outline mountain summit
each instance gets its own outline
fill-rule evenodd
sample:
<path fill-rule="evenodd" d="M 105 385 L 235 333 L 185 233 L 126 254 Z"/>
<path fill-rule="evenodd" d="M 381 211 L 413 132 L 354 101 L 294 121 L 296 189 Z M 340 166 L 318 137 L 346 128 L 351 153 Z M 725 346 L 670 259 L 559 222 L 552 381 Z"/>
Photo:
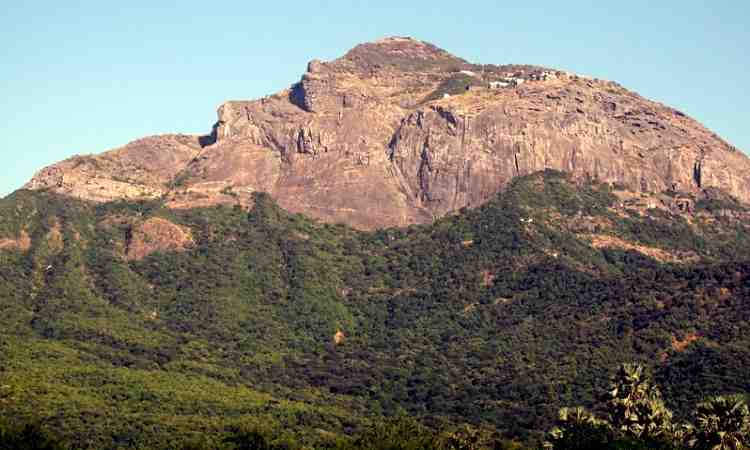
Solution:
<path fill-rule="evenodd" d="M 289 211 L 300 212 L 328 222 L 341 222 L 363 229 L 428 222 L 459 209 L 483 204 L 515 177 L 546 169 L 566 171 L 579 180 L 599 180 L 636 193 L 672 192 L 699 196 L 718 189 L 747 203 L 750 199 L 750 158 L 680 111 L 644 98 L 615 83 L 529 65 L 474 65 L 429 43 L 402 37 L 393 37 L 357 46 L 333 62 L 311 61 L 300 81 L 288 89 L 257 100 L 226 102 L 218 108 L 218 120 L 209 136 L 166 135 L 144 138 L 97 156 L 77 156 L 43 169 L 23 187 L 34 190 L 44 189 L 90 201 L 162 199 L 172 208 L 188 208 L 227 203 L 251 206 L 254 192 L 266 191 Z"/>

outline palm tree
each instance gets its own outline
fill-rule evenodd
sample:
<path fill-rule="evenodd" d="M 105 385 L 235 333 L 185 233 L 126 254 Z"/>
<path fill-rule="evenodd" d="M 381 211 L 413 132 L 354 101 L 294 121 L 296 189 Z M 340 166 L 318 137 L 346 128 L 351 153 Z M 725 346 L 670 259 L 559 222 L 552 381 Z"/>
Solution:
<path fill-rule="evenodd" d="M 666 407 L 657 386 L 653 384 L 648 376 L 644 372 L 643 366 L 636 364 L 622 364 L 612 379 L 608 395 L 608 404 L 610 412 L 611 424 L 615 430 L 627 437 L 663 440 L 671 437 L 672 427 L 672 413 Z"/>
<path fill-rule="evenodd" d="M 695 441 L 696 431 L 694 425 L 687 423 L 674 424 L 671 434 L 673 438 L 673 444 L 676 446 L 681 446 L 685 448 L 693 447 Z"/>
<path fill-rule="evenodd" d="M 742 396 L 735 395 L 731 396 L 719 396 L 711 398 L 697 406 L 696 415 L 696 431 L 692 443 L 697 449 L 724 450 L 735 450 L 747 448 L 750 443 L 750 412 Z"/>
<path fill-rule="evenodd" d="M 599 449 L 604 448 L 609 440 L 609 426 L 606 422 L 599 419 L 582 407 L 577 407 L 573 408 L 560 408 L 557 422 L 557 426 L 552 429 L 549 434 L 549 441 L 545 443 L 545 447 L 557 450 L 578 450 Z"/>

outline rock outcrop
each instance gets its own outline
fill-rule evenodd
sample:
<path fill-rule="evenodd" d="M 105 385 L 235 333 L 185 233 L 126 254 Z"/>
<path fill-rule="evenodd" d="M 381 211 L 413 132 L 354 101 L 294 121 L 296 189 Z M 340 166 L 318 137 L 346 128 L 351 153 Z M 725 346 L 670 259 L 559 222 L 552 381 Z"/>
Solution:
<path fill-rule="evenodd" d="M 20 251 L 24 252 L 29 250 L 31 247 L 31 239 L 26 231 L 21 231 L 18 237 L 14 238 L 4 238 L 0 239 L 0 251 L 4 250 L 11 251 Z"/>
<path fill-rule="evenodd" d="M 253 101 L 231 101 L 220 106 L 211 137 L 173 135 L 145 138 L 99 156 L 75 157 L 41 170 L 24 188 L 44 189 L 97 202 L 119 199 L 163 199 L 170 207 L 185 208 L 222 203 L 250 205 L 252 191 L 267 191 L 285 208 L 331 222 L 341 222 L 363 229 L 427 222 L 461 208 L 481 205 L 514 177 L 549 168 L 569 172 L 577 179 L 595 179 L 623 186 L 635 192 L 698 192 L 717 188 L 745 202 L 750 202 L 750 160 L 741 152 L 678 110 L 648 100 L 614 83 L 532 66 L 473 65 L 428 43 L 406 38 L 390 38 L 356 47 L 341 58 L 330 62 L 311 61 L 299 83 L 277 94 Z"/>
<path fill-rule="evenodd" d="M 126 257 L 130 260 L 140 260 L 155 252 L 182 251 L 194 245 L 194 241 L 190 231 L 187 227 L 180 226 L 161 218 L 153 217 L 141 223 L 130 227 L 126 240 Z"/>

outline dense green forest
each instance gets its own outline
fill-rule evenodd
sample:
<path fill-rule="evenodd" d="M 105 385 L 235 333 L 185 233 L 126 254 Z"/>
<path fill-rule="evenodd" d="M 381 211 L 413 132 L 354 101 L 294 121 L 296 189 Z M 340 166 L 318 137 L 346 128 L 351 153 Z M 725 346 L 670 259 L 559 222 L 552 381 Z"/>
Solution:
<path fill-rule="evenodd" d="M 410 426 L 442 439 L 463 428 L 491 435 L 498 446 L 540 446 L 563 406 L 583 405 L 599 416 L 607 411 L 599 400 L 615 367 L 624 362 L 639 362 L 650 370 L 676 420 L 689 419 L 693 407 L 712 395 L 750 392 L 750 232 L 741 218 L 742 206 L 725 199 L 699 199 L 691 215 L 623 208 L 609 185 L 572 183 L 564 174 L 549 171 L 519 178 L 487 205 L 421 226 L 365 233 L 283 212 L 266 194 L 256 194 L 253 210 L 227 206 L 188 210 L 168 210 L 158 202 L 122 202 L 96 205 L 38 192 L 19 191 L 0 202 L 0 239 L 29 235 L 30 247 L 0 250 L 0 419 L 11 429 L 33 423 L 63 445 L 78 448 L 232 448 L 231 437 L 272 429 L 270 441 L 324 449 L 374 433 L 399 435 Z M 141 259 L 126 257 L 138 224 L 156 217 L 190 231 L 193 243 L 182 250 L 154 252 Z M 591 236 L 607 236 L 618 245 L 593 246 Z"/>

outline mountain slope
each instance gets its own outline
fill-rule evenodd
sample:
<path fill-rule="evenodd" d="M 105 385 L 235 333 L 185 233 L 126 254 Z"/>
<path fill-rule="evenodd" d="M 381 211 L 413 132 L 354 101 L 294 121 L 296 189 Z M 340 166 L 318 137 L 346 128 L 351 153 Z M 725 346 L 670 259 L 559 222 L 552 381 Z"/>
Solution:
<path fill-rule="evenodd" d="M 93 448 L 121 446 L 175 447 L 201 431 L 216 437 L 234 425 L 254 418 L 275 423 L 309 443 L 322 442 L 328 434 L 346 433 L 382 415 L 393 415 L 403 408 L 430 424 L 470 422 L 492 425 L 510 436 L 525 438 L 546 430 L 560 405 L 591 404 L 614 364 L 635 359 L 651 365 L 677 412 L 708 394 L 748 389 L 750 271 L 748 209 L 723 197 L 695 201 L 691 212 L 670 211 L 667 198 L 639 196 L 601 184 L 580 183 L 561 173 L 548 171 L 514 179 L 507 190 L 480 207 L 422 226 L 363 233 L 344 226 L 323 225 L 280 209 L 269 195 L 255 194 L 251 211 L 222 205 L 188 210 L 169 209 L 163 201 L 90 203 L 51 193 L 21 191 L 0 202 L 0 241 L 16 243 L 0 249 L 0 385 L 12 387 L 14 402 L 1 413 L 11 417 L 37 416 L 78 446 Z"/>
<path fill-rule="evenodd" d="M 333 223 L 342 223 L 361 229 L 426 223 L 465 207 L 475 207 L 489 200 L 515 177 L 548 168 L 572 173 L 575 177 L 618 184 L 640 193 L 672 191 L 696 194 L 715 187 L 745 202 L 750 201 L 750 159 L 680 111 L 640 97 L 615 83 L 532 66 L 471 64 L 430 44 L 407 38 L 389 38 L 355 47 L 344 56 L 331 62 L 312 61 L 299 83 L 279 93 L 253 101 L 232 101 L 221 105 L 212 135 L 203 137 L 173 136 L 150 137 L 98 156 L 75 157 L 40 171 L 25 188 L 42 189 L 90 201 L 165 199 L 171 208 L 188 208 L 219 204 L 251 206 L 253 192 L 269 192 L 283 208 Z"/>

